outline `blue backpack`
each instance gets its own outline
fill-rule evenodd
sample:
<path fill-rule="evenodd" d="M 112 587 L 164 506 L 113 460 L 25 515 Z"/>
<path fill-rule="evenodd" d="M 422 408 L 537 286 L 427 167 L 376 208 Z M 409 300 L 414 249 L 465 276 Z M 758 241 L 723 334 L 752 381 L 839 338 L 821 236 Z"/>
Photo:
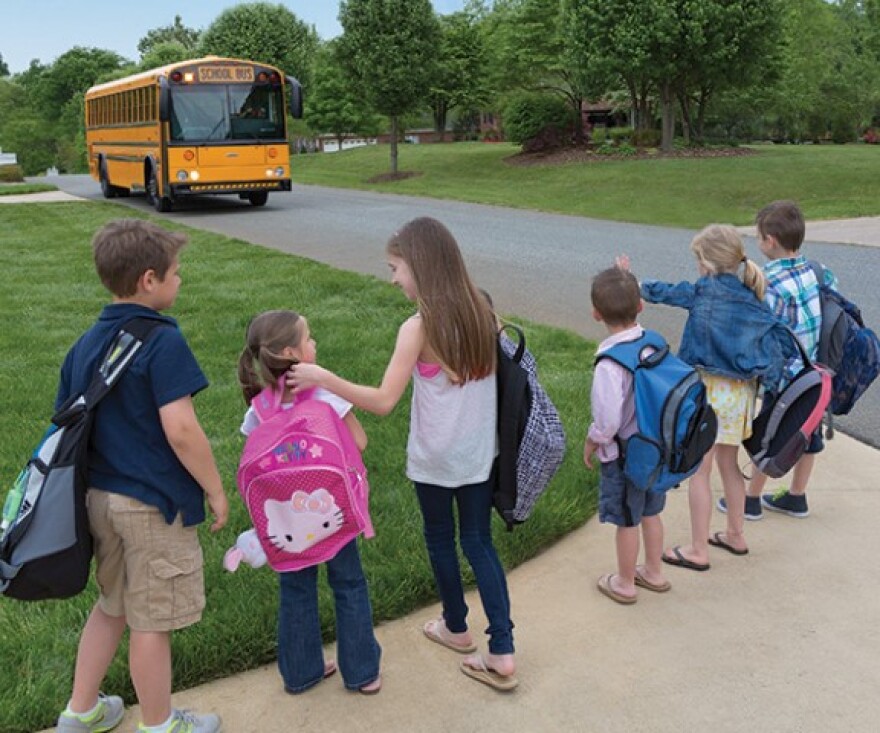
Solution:
<path fill-rule="evenodd" d="M 635 340 L 616 344 L 598 356 L 596 362 L 609 358 L 632 373 L 638 431 L 622 444 L 623 468 L 626 476 L 638 489 L 664 492 L 679 484 L 697 471 L 706 452 L 713 446 L 717 432 L 717 418 L 707 399 L 705 386 L 695 369 L 671 353 L 668 345 L 661 335 L 646 329 L 642 336 Z"/>
<path fill-rule="evenodd" d="M 833 434 L 831 415 L 847 415 L 858 399 L 880 373 L 880 341 L 873 331 L 865 325 L 858 307 L 834 289 L 825 284 L 825 271 L 822 265 L 815 261 L 809 261 L 819 284 L 822 318 L 817 361 L 833 372 L 831 400 L 828 413 L 828 438 Z"/>

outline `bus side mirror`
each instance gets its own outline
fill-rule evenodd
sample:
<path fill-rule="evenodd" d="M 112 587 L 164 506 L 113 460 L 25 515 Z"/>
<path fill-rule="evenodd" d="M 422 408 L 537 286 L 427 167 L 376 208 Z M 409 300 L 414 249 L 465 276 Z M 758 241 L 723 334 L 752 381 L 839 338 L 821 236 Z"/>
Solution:
<path fill-rule="evenodd" d="M 168 122 L 170 119 L 170 89 L 167 80 L 163 77 L 159 77 L 159 120 L 162 122 Z"/>
<path fill-rule="evenodd" d="M 289 104 L 289 111 L 292 117 L 296 119 L 302 118 L 303 110 L 302 91 L 302 87 L 298 80 L 287 75 L 286 80 L 290 87 Z"/>

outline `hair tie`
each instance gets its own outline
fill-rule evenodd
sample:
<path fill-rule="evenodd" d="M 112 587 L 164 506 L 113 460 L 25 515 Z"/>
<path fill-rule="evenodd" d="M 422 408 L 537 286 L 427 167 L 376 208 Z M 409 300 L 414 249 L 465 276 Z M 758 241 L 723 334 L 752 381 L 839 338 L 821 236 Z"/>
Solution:
<path fill-rule="evenodd" d="M 746 264 L 748 260 L 747 256 L 744 255 L 741 260 L 741 263 Z"/>

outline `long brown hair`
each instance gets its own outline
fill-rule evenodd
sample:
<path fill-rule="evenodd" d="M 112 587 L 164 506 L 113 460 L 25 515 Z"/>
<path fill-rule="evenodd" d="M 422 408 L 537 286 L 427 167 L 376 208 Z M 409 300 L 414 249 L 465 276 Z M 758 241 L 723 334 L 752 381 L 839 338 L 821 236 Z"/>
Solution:
<path fill-rule="evenodd" d="M 742 239 L 736 229 L 729 225 L 712 224 L 706 227 L 697 234 L 692 241 L 691 248 L 700 263 L 713 275 L 724 273 L 736 274 L 741 264 L 743 268 L 742 282 L 753 291 L 759 300 L 763 300 L 766 289 L 766 278 L 757 263 L 747 258 Z"/>
<path fill-rule="evenodd" d="M 447 369 L 462 383 L 485 377 L 495 372 L 496 346 L 496 322 L 491 308 L 469 277 L 459 248 L 451 232 L 441 223 L 433 218 L 422 217 L 410 221 L 392 236 L 387 245 L 387 254 L 401 258 L 406 263 L 412 275 L 417 293 L 417 303 L 425 331 L 427 343 Z"/>
<path fill-rule="evenodd" d="M 255 396 L 261 392 L 266 386 L 273 385 L 297 360 L 280 355 L 286 347 L 298 348 L 303 334 L 303 320 L 298 313 L 288 310 L 271 310 L 259 314 L 252 319 L 246 331 L 246 345 L 241 353 L 238 366 L 238 378 L 245 402 L 249 405 Z"/>

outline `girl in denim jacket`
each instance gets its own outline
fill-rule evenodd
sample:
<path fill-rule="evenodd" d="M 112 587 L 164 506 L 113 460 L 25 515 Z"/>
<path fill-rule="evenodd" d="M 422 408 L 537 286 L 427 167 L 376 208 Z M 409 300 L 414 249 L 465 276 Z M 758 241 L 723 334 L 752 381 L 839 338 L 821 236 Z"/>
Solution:
<path fill-rule="evenodd" d="M 699 370 L 706 386 L 709 399 L 717 415 L 719 427 L 715 446 L 707 453 L 699 470 L 689 481 L 692 544 L 674 547 L 664 552 L 663 560 L 669 564 L 694 570 L 709 570 L 708 544 L 722 548 L 736 555 L 746 555 L 748 550 L 743 530 L 745 485 L 738 463 L 739 444 L 751 434 L 758 381 L 775 390 L 781 380 L 784 364 L 793 347 L 783 328 L 763 301 L 766 282 L 759 265 L 747 258 L 741 238 L 732 226 L 710 225 L 697 234 L 691 244 L 700 275 L 695 283 L 683 282 L 676 285 L 655 281 L 645 281 L 641 288 L 645 301 L 686 308 L 689 314 L 682 336 L 679 357 Z M 709 534 L 712 509 L 710 479 L 713 462 L 718 466 L 728 509 L 726 531 Z"/>

